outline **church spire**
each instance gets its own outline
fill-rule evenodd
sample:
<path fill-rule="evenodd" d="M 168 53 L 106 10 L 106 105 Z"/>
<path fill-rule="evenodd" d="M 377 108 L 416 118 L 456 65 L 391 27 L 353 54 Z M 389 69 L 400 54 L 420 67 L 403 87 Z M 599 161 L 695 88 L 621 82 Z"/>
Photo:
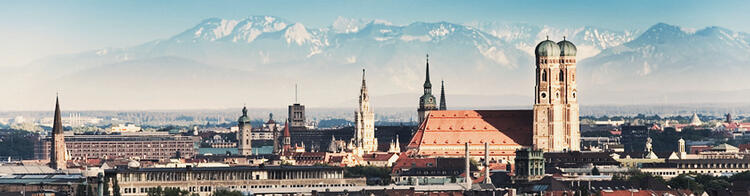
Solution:
<path fill-rule="evenodd" d="M 63 132 L 61 116 L 60 108 L 59 103 L 59 99 L 60 98 L 56 97 L 56 103 L 54 115 L 53 134 L 62 134 Z"/>
<path fill-rule="evenodd" d="M 429 66 L 429 54 L 427 54 L 426 57 L 426 76 L 425 81 L 423 87 L 424 85 L 425 90 L 425 94 L 429 94 L 430 92 L 427 90 L 431 89 L 432 86 L 430 81 Z"/>
<path fill-rule="evenodd" d="M 64 139 L 60 108 L 59 103 L 59 99 L 56 95 L 56 103 L 54 115 L 54 120 L 53 124 L 51 149 L 50 158 L 50 167 L 57 169 L 67 169 L 66 146 Z"/>
<path fill-rule="evenodd" d="M 444 85 L 444 81 L 441 81 L 441 88 L 440 103 L 439 110 L 445 110 L 447 109 L 446 104 L 445 96 Z"/>
<path fill-rule="evenodd" d="M 364 100 L 368 100 L 369 98 L 367 94 L 368 94 L 366 85 L 365 74 L 365 69 L 363 69 L 362 72 L 362 82 L 360 98 L 360 106 Z"/>

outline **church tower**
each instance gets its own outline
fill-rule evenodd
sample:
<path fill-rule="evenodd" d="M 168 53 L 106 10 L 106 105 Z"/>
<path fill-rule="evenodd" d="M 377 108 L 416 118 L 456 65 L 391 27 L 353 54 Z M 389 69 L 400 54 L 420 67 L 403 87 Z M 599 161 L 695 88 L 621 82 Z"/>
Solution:
<path fill-rule="evenodd" d="M 377 141 L 374 136 L 374 114 L 371 108 L 370 109 L 369 97 L 366 85 L 365 76 L 365 71 L 363 68 L 362 83 L 359 99 L 359 107 L 355 113 L 355 128 L 354 139 L 353 137 L 355 147 L 354 152 L 361 156 L 362 154 L 377 151 Z"/>
<path fill-rule="evenodd" d="M 432 86 L 430 81 L 429 68 L 429 55 L 427 55 L 426 64 L 426 76 L 425 81 L 423 85 L 424 89 L 424 94 L 420 97 L 419 104 L 418 112 L 419 122 L 417 123 L 421 124 L 427 116 L 431 110 L 438 110 L 435 98 L 432 94 L 431 89 Z"/>
<path fill-rule="evenodd" d="M 252 149 L 251 145 L 252 137 L 251 131 L 252 127 L 250 123 L 250 119 L 247 115 L 247 110 L 244 106 L 242 110 L 243 115 L 238 119 L 238 130 L 237 134 L 238 146 L 238 154 L 246 156 L 252 155 Z"/>
<path fill-rule="evenodd" d="M 440 105 L 439 110 L 447 110 L 445 97 L 444 82 L 445 81 L 441 81 L 441 88 L 440 101 Z"/>
<path fill-rule="evenodd" d="M 580 138 L 579 115 L 577 99 L 577 87 L 575 82 L 576 64 L 576 49 L 575 45 L 566 40 L 556 43 L 549 40 L 545 40 L 538 44 L 535 50 L 536 62 L 536 76 L 534 114 L 534 118 L 533 143 L 535 148 L 545 151 L 580 151 Z"/>
<path fill-rule="evenodd" d="M 56 97 L 56 103 L 54 115 L 54 120 L 52 132 L 52 154 L 50 157 L 50 167 L 54 169 L 67 169 L 66 150 L 66 146 L 64 138 L 64 134 L 63 129 L 59 104 L 59 98 Z"/>

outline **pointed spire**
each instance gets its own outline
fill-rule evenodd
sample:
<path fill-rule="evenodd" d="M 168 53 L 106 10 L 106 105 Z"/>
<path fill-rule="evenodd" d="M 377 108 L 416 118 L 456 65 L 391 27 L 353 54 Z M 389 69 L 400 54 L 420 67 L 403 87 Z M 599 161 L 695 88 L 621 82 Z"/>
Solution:
<path fill-rule="evenodd" d="M 444 81 L 441 81 L 441 89 L 440 102 L 440 106 L 439 110 L 445 110 L 447 109 L 446 104 L 445 96 L 444 85 Z"/>
<path fill-rule="evenodd" d="M 425 89 L 427 89 L 431 88 L 430 76 L 429 71 L 429 54 L 427 54 L 426 57 L 426 75 L 424 85 L 423 85 Z"/>
<path fill-rule="evenodd" d="M 288 121 L 286 122 L 285 123 L 284 131 L 282 136 L 285 137 L 290 137 L 290 135 L 291 135 L 289 130 Z"/>
<path fill-rule="evenodd" d="M 59 98 L 60 97 L 56 96 L 56 103 L 54 115 L 53 134 L 61 134 L 63 133 L 63 129 L 62 124 L 61 115 L 59 103 Z"/>

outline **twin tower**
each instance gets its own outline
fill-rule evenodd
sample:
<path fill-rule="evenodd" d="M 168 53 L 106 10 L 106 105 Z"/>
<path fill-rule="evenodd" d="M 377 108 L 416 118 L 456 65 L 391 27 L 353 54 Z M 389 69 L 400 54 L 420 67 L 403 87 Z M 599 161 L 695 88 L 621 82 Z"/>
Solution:
<path fill-rule="evenodd" d="M 535 50 L 536 62 L 535 103 L 533 107 L 534 118 L 533 123 L 533 142 L 534 148 L 546 151 L 580 151 L 579 106 L 577 100 L 576 71 L 576 48 L 574 44 L 566 40 L 556 43 L 548 39 L 538 44 Z"/>

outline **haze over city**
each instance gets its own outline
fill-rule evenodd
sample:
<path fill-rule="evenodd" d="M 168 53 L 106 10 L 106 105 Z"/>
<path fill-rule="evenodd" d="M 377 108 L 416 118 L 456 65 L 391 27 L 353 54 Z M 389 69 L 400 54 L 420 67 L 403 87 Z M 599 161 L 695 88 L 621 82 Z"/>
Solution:
<path fill-rule="evenodd" d="M 299 100 L 312 107 L 337 108 L 354 106 L 355 100 L 350 92 L 356 92 L 358 70 L 368 68 L 374 106 L 412 108 L 420 91 L 425 54 L 430 52 L 434 80 L 444 80 L 453 105 L 459 107 L 517 107 L 531 104 L 533 65 L 533 45 L 547 37 L 559 41 L 565 36 L 579 46 L 581 105 L 692 104 L 724 104 L 747 103 L 745 97 L 750 95 L 743 72 L 748 70 L 748 45 L 750 26 L 737 18 L 750 18 L 743 1 L 730 1 L 719 4 L 703 1 L 639 1 L 611 2 L 605 6 L 583 2 L 449 2 L 415 1 L 341 2 L 315 3 L 294 1 L 282 4 L 265 2 L 174 2 L 127 1 L 123 2 L 5 2 L 0 15 L 6 22 L 1 26 L 0 67 L 4 76 L 0 81 L 5 92 L 0 103 L 0 111 L 30 111 L 49 110 L 49 99 L 60 92 L 68 110 L 167 110 L 236 108 L 243 104 L 255 108 L 281 108 L 294 100 L 294 84 L 299 85 Z M 556 9 L 554 16 L 547 13 Z"/>
<path fill-rule="evenodd" d="M 635 196 L 705 196 L 750 195 L 750 32 L 750 1 L 625 1 L 420 1 L 148 1 L 13 1 L 0 4 L 0 196 L 156 196 L 349 195 Z"/>

